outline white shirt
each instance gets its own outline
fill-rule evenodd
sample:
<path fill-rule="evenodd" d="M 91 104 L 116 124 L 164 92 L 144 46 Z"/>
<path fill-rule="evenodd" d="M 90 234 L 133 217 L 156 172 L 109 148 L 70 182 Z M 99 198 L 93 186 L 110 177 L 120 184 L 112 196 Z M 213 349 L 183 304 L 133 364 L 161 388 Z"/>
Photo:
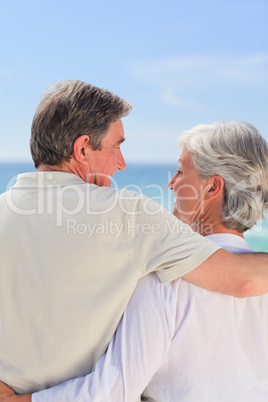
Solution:
<path fill-rule="evenodd" d="M 178 401 L 189 402 L 268 402 L 268 295 L 241 299 L 219 294 L 200 288 L 181 279 L 174 281 L 170 284 L 161 284 L 156 275 L 151 274 L 140 281 L 106 353 L 98 362 L 94 372 L 86 377 L 72 380 L 56 387 L 33 395 L 32 402 L 91 401 L 134 402 L 148 384 L 144 392 L 150 402 L 174 402 Z M 252 250 L 244 239 L 234 235 L 222 234 L 209 237 L 232 251 L 241 252 L 251 252 Z"/>
<path fill-rule="evenodd" d="M 17 182 L 11 190 L 0 196 L 0 379 L 15 389 L 17 393 L 33 392 L 77 376 L 87 374 L 106 349 L 139 279 L 151 271 L 156 271 L 163 282 L 172 280 L 193 269 L 219 248 L 196 235 L 156 203 L 136 193 L 88 184 L 73 174 L 61 172 L 44 173 L 30 173 L 19 175 Z"/>

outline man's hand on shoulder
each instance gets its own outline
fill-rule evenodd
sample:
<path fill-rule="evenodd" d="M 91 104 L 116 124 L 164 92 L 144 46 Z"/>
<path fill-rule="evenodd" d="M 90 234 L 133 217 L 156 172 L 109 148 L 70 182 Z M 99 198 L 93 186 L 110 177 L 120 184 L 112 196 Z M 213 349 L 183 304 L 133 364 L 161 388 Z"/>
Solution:
<path fill-rule="evenodd" d="M 0 383 L 0 402 L 31 402 L 31 394 L 21 395 L 16 395 L 14 391 L 8 386 L 5 383 L 1 382 Z"/>

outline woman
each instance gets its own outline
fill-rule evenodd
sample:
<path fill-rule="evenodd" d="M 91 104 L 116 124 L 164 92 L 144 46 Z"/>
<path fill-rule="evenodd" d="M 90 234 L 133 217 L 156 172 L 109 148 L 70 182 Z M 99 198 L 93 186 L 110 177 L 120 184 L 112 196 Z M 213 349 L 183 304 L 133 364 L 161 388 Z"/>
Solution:
<path fill-rule="evenodd" d="M 142 400 L 163 402 L 186 401 L 264 401 L 268 401 L 268 318 L 266 313 L 268 306 L 268 295 L 245 299 L 238 299 L 208 291 L 181 279 L 175 281 L 171 284 L 161 284 L 156 275 L 152 274 L 140 281 L 105 355 L 99 360 L 93 373 L 87 376 L 68 381 L 52 389 L 33 394 L 32 401 L 135 401 L 143 391 Z M 229 123 L 218 122 L 211 125 L 199 125 L 181 136 L 178 143 L 182 150 L 178 171 L 168 185 L 175 195 L 174 214 L 193 229 L 234 253 L 253 251 L 243 237 L 243 233 L 254 226 L 268 208 L 268 144 L 255 128 L 247 123 L 238 121 Z"/>

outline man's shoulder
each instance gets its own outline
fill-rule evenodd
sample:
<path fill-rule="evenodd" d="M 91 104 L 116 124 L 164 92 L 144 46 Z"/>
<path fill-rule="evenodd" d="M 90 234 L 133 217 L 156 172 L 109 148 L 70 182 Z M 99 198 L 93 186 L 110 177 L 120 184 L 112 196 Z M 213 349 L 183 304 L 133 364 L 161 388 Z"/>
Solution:
<path fill-rule="evenodd" d="M 153 216 L 157 215 L 158 217 L 163 216 L 179 224 L 181 222 L 176 218 L 160 204 L 145 195 L 141 193 L 124 188 L 101 187 L 94 185 L 88 185 L 91 186 L 90 191 L 88 195 L 93 197 L 93 199 L 112 200 L 119 206 L 122 211 L 128 213 L 141 216 Z"/>

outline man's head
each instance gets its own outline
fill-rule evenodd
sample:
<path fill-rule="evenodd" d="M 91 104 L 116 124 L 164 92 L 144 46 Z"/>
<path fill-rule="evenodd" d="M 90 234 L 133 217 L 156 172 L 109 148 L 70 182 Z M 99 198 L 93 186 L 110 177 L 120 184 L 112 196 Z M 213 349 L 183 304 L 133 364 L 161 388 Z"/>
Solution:
<path fill-rule="evenodd" d="M 127 115 L 132 108 L 131 104 L 108 91 L 78 80 L 65 80 L 47 87 L 34 116 L 32 124 L 31 137 L 31 151 L 34 162 L 37 169 L 40 165 L 61 166 L 65 163 L 70 161 L 73 154 L 75 142 L 79 137 L 88 138 L 88 144 L 93 152 L 97 152 L 96 156 L 102 156 L 102 143 L 105 137 L 109 135 L 115 124 L 117 124 L 117 132 L 119 128 L 119 122 L 121 118 Z"/>
<path fill-rule="evenodd" d="M 263 217 L 263 213 L 268 209 L 268 144 L 255 127 L 248 123 L 241 121 L 234 121 L 229 123 L 217 122 L 210 125 L 199 125 L 190 130 L 183 133 L 178 140 L 178 146 L 184 150 L 182 156 L 186 157 L 187 169 L 193 163 L 192 170 L 196 168 L 196 176 L 204 191 L 204 197 L 213 200 L 213 191 L 219 190 L 222 185 L 223 197 L 221 206 L 221 218 L 224 225 L 229 229 L 238 231 L 242 233 L 253 227 L 256 222 Z M 170 186 L 174 189 L 175 175 Z"/>

